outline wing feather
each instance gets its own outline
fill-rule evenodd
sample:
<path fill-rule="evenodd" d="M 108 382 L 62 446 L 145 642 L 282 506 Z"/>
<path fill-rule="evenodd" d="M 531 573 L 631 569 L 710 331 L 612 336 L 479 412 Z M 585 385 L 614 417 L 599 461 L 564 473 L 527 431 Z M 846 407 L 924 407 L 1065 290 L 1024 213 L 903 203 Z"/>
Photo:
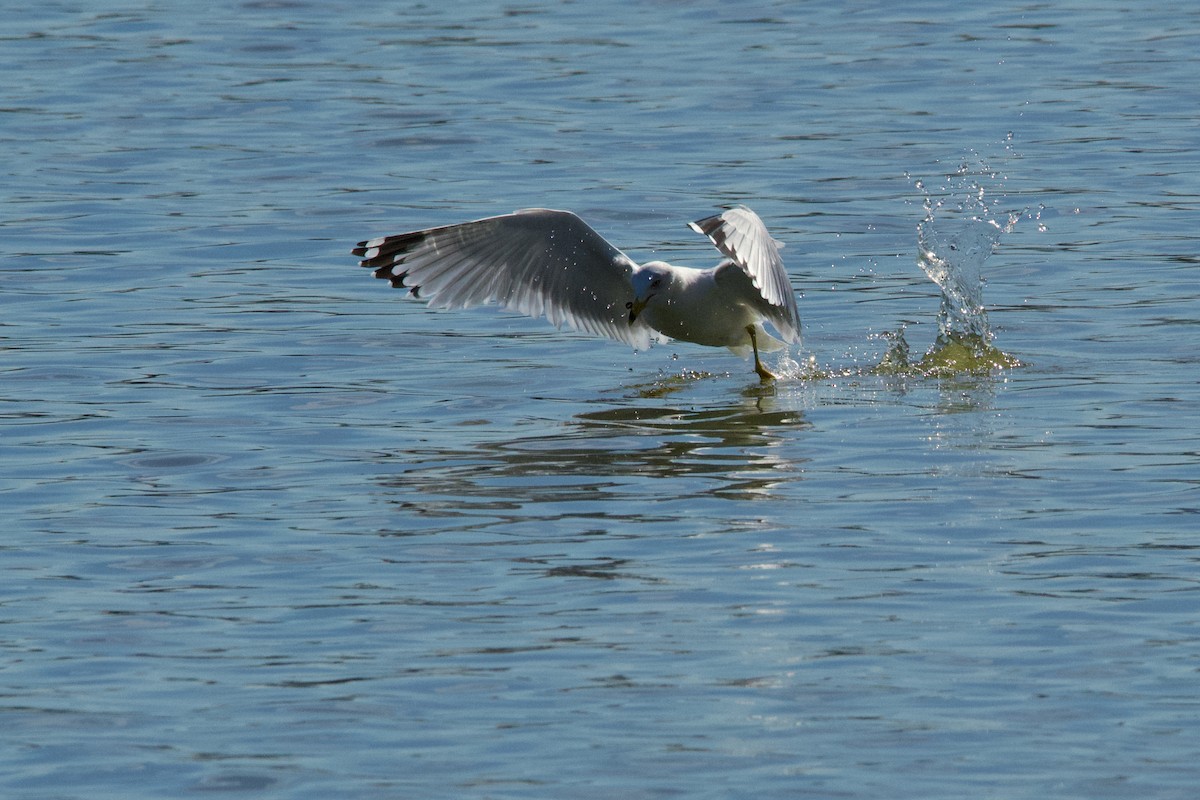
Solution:
<path fill-rule="evenodd" d="M 505 215 L 363 241 L 352 251 L 377 278 L 385 279 L 438 308 L 464 308 L 492 302 L 533 317 L 546 317 L 550 323 L 616 339 L 642 350 L 650 345 L 654 332 L 641 320 L 629 323 L 627 307 L 634 297 L 630 277 L 636 264 L 573 213 L 544 209 L 531 209 Z"/>
<path fill-rule="evenodd" d="M 708 237 L 719 250 L 741 268 L 751 280 L 764 302 L 760 310 L 786 340 L 793 343 L 799 340 L 801 326 L 794 293 L 779 251 L 782 245 L 772 238 L 763 222 L 753 211 L 743 206 L 737 206 L 721 213 L 689 224 L 692 229 Z"/>

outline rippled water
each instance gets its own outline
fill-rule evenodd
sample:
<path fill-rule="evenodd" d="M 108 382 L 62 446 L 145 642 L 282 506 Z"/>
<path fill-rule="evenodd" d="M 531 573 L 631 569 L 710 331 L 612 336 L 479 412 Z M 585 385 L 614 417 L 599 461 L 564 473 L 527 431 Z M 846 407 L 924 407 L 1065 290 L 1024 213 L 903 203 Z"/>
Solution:
<path fill-rule="evenodd" d="M 4 261 L 0 263 L 0 494 L 5 522 L 0 547 L 0 788 L 21 798 L 176 797 L 196 792 L 277 797 L 1188 797 L 1200 780 L 1197 353 L 1197 124 L 1200 12 L 1189 3 L 978 6 L 957 4 L 377 3 L 236 2 L 128 5 L 84 2 L 9 9 L 0 25 Z M 633 257 L 709 265 L 717 254 L 683 224 L 735 201 L 753 206 L 782 241 L 806 329 L 800 361 L 821 376 L 763 386 L 736 355 L 679 343 L 640 353 L 492 310 L 436 313 L 371 279 L 347 252 L 357 239 L 537 205 L 574 209 Z M 917 356 L 937 340 L 940 293 L 918 265 L 918 223 L 970 205 L 969 185 L 984 188 L 989 220 L 1016 220 L 981 266 L 989 333 L 1023 366 L 979 376 L 870 375 L 899 328 Z"/>

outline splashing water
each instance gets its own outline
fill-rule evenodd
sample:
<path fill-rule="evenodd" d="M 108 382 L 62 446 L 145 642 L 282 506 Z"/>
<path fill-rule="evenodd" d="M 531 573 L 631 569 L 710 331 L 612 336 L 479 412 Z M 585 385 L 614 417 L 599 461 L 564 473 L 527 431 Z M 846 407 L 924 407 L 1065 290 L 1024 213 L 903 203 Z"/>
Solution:
<path fill-rule="evenodd" d="M 992 335 L 983 298 L 983 265 L 996 249 L 1003 235 L 1011 232 L 1027 211 L 994 213 L 990 206 L 990 186 L 997 186 L 1002 199 L 1003 177 L 980 161 L 975 165 L 963 163 L 934 196 L 919 179 L 914 185 L 923 194 L 925 217 L 917 226 L 918 264 L 940 289 L 939 332 L 936 343 L 914 367 L 908 360 L 908 346 L 901 329 L 889 335 L 891 346 L 876 371 L 892 373 L 915 371 L 926 375 L 989 371 L 1019 366 L 1018 360 L 991 346 Z"/>
<path fill-rule="evenodd" d="M 918 225 L 918 263 L 925 272 L 940 288 L 942 295 L 939 313 L 939 335 L 944 338 L 968 336 L 990 341 L 991 335 L 982 296 L 983 283 L 982 266 L 998 244 L 1000 229 L 994 222 L 974 218 L 943 220 L 929 216 Z"/>
<path fill-rule="evenodd" d="M 984 280 L 982 266 L 995 250 L 1003 234 L 1011 232 L 1024 212 L 1008 212 L 1003 225 L 995 219 L 988 204 L 988 192 L 983 180 L 998 180 L 997 174 L 981 164 L 976 169 L 964 163 L 950 179 L 941 198 L 934 200 L 920 180 L 914 184 L 924 195 L 925 218 L 918 224 L 918 264 L 942 291 L 942 302 L 939 314 L 939 334 L 941 338 L 971 337 L 990 342 L 991 334 L 982 297 Z"/>

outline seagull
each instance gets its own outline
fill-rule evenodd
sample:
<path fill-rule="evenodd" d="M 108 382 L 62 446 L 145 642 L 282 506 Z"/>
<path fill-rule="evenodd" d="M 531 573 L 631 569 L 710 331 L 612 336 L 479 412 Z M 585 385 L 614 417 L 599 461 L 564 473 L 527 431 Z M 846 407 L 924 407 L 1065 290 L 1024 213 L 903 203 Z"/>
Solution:
<path fill-rule="evenodd" d="M 760 362 L 759 351 L 777 350 L 800 340 L 800 322 L 795 297 L 779 252 L 783 245 L 771 237 L 760 218 L 748 208 L 739 205 L 688 225 L 709 239 L 726 258 L 710 269 L 688 268 L 654 260 L 639 266 L 571 211 L 532 209 L 472 221 L 361 241 L 352 251 L 373 274 L 436 308 L 465 308 L 491 302 L 532 317 L 546 317 L 552 324 L 612 338 L 642 351 L 658 340 L 673 339 L 709 346 L 730 348 L 744 357 L 752 352 L 755 371 L 764 383 L 775 378 Z M 768 322 L 783 341 L 771 336 L 762 325 Z"/>

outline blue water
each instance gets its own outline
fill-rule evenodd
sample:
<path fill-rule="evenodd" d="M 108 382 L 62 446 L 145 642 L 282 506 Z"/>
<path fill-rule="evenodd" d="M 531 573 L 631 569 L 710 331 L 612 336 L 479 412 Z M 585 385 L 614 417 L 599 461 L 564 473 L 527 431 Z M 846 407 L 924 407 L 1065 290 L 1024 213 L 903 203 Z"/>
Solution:
<path fill-rule="evenodd" d="M 0 795 L 35 800 L 192 796 L 420 798 L 1192 798 L 1200 781 L 1200 407 L 1197 403 L 1200 8 L 1188 2 L 975 5 L 956 3 L 315 3 L 47 3 L 6 9 L 0 23 L 0 238 L 0 725 Z M 641 353 L 494 310 L 435 312 L 359 270 L 348 249 L 360 239 L 537 205 L 574 209 L 634 258 L 709 266 L 718 255 L 683 224 L 736 201 L 752 206 L 781 240 L 805 325 L 804 347 L 790 356 L 824 376 L 763 386 L 737 355 L 678 343 Z M 868 374 L 900 328 L 918 357 L 938 336 L 939 291 L 917 265 L 917 229 L 928 202 L 1013 224 L 981 269 L 992 342 L 1024 365 L 994 374 L 933 379 Z"/>

